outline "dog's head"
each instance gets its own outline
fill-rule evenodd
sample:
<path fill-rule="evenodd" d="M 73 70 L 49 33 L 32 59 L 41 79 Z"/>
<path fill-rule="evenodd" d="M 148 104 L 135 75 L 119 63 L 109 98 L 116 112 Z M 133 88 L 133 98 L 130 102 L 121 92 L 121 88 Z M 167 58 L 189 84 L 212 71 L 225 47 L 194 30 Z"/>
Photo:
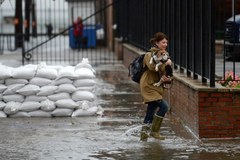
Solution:
<path fill-rule="evenodd" d="M 158 59 L 163 63 L 164 63 L 169 59 L 170 59 L 168 52 L 164 51 L 165 52 L 161 51 L 157 51 L 159 52 L 158 55 Z"/>

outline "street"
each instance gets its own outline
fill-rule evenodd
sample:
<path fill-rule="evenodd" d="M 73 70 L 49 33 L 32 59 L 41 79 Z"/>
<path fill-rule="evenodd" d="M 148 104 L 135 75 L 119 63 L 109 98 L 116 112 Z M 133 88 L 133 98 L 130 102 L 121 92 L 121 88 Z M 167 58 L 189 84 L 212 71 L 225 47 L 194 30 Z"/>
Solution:
<path fill-rule="evenodd" d="M 97 103 L 105 110 L 102 116 L 96 116 L 72 118 L 2 118 L 0 121 L 1 136 L 0 141 L 0 157 L 4 160 L 8 159 L 15 160 L 64 160 L 68 159 L 75 160 L 93 160 L 97 159 L 110 160 L 128 159 L 137 160 L 135 159 L 168 160 L 188 159 L 191 160 L 206 160 L 211 159 L 218 160 L 234 160 L 240 158 L 239 148 L 239 140 L 200 140 L 193 135 L 189 129 L 180 123 L 179 119 L 169 112 L 163 122 L 163 126 L 160 131 L 167 138 L 161 141 L 149 138 L 148 142 L 143 142 L 139 141 L 139 133 L 144 115 L 145 107 L 142 101 L 139 91 L 138 85 L 127 78 L 128 70 L 122 65 L 117 65 L 101 65 L 96 67 L 97 74 L 96 87 L 95 93 L 97 97 Z"/>

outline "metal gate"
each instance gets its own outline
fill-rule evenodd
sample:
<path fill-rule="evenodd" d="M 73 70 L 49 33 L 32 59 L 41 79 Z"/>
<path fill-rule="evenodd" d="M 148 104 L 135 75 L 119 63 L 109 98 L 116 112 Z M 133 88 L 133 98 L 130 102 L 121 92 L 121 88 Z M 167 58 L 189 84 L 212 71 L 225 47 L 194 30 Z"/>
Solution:
<path fill-rule="evenodd" d="M 17 54 L 22 54 L 22 64 L 35 64 L 43 61 L 49 64 L 53 64 L 74 65 L 80 62 L 84 58 L 88 58 L 91 64 L 114 63 L 122 62 L 116 58 L 113 51 L 113 39 L 114 35 L 113 20 L 113 13 L 114 2 L 111 0 L 54 0 L 6 0 L 1 3 L 0 10 L 0 54 L 7 54 L 9 51 Z M 73 24 L 79 16 L 82 17 L 84 28 L 80 46 L 77 42 L 73 34 Z"/>

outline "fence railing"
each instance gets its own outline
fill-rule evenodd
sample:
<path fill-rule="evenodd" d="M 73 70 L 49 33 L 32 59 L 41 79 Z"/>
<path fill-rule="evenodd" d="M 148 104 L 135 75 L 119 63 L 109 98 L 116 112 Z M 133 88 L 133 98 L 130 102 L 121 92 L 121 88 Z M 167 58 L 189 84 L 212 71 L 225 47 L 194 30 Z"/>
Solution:
<path fill-rule="evenodd" d="M 108 63 L 116 63 L 120 62 L 114 56 L 112 43 L 108 43 L 113 39 L 113 34 L 111 22 L 113 17 L 110 9 L 115 4 L 107 0 L 80 1 L 64 0 L 55 1 L 43 0 L 39 1 L 35 0 L 21 0 L 22 8 L 20 5 L 20 0 L 11 4 L 10 9 L 8 3 L 11 3 L 7 1 L 1 4 L 0 13 L 0 53 L 4 54 L 4 52 L 12 51 L 21 48 L 22 50 L 23 64 L 32 63 L 38 63 L 42 61 L 52 64 L 64 64 L 68 63 L 72 65 L 77 64 L 83 58 L 88 58 L 93 64 Z M 73 23 L 77 18 L 78 16 L 82 17 L 84 25 L 82 47 L 77 47 L 75 42 L 76 40 L 73 35 Z M 16 27 L 20 25 L 22 33 L 16 33 Z M 51 24 L 52 26 L 51 34 L 49 34 L 47 26 Z M 17 9 L 21 16 L 19 17 L 14 14 Z M 83 43 L 87 44 L 83 47 Z M 8 45 L 13 49 L 9 49 Z"/>
<path fill-rule="evenodd" d="M 186 74 L 194 79 L 200 78 L 203 84 L 209 82 L 211 87 L 215 87 L 215 43 L 216 37 L 219 39 L 224 39 L 223 32 L 224 34 L 226 16 L 229 16 L 229 10 L 236 10 L 231 8 L 231 0 L 174 0 L 150 0 L 152 1 L 144 0 L 120 0 L 118 10 L 119 15 L 118 18 L 118 36 L 123 38 L 121 39 L 144 50 L 148 50 L 150 47 L 149 39 L 153 36 L 155 32 L 161 31 L 165 33 L 169 36 L 169 46 L 168 50 L 176 68 L 180 69 L 181 72 L 185 72 Z M 237 1 L 236 7 L 240 6 L 239 1 Z"/>

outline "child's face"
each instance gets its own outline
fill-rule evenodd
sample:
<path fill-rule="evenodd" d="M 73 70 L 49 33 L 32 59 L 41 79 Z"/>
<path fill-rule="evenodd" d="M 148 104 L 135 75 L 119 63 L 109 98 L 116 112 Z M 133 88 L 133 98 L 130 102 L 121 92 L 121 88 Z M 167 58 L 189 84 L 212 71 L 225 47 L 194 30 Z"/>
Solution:
<path fill-rule="evenodd" d="M 166 50 L 168 44 L 168 40 L 164 38 L 163 40 L 156 42 L 157 47 L 161 50 Z"/>

